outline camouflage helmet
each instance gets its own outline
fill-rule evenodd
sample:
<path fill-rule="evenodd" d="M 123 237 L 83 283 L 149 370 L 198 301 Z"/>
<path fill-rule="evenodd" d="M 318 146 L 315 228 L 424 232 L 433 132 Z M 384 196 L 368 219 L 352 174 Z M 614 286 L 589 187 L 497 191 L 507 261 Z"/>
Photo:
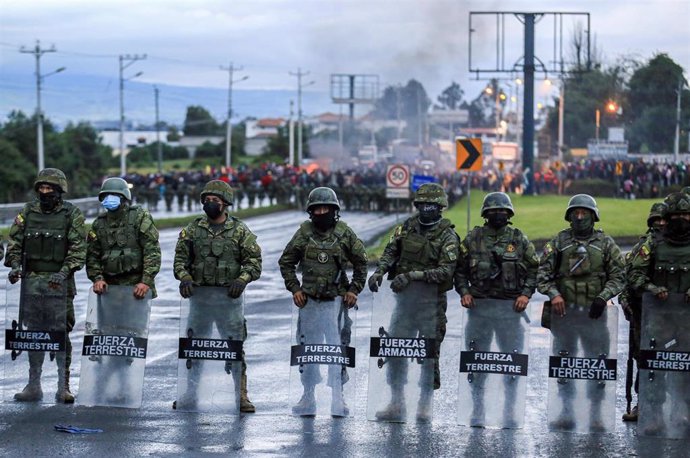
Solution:
<path fill-rule="evenodd" d="M 131 192 L 128 184 L 124 179 L 117 177 L 112 177 L 105 180 L 104 181 L 99 192 L 98 197 L 99 201 L 103 201 L 104 198 L 109 194 L 118 195 L 130 201 L 132 200 Z"/>
<path fill-rule="evenodd" d="M 600 221 L 599 212 L 595 199 L 591 196 L 587 194 L 579 194 L 572 196 L 568 203 L 568 206 L 565 213 L 565 221 L 571 221 L 570 214 L 572 209 L 581 208 L 587 209 L 593 212 L 594 216 L 594 221 L 596 222 Z"/>
<path fill-rule="evenodd" d="M 318 205 L 330 205 L 335 206 L 337 210 L 340 210 L 340 206 L 338 198 L 334 190 L 328 187 L 317 187 L 310 192 L 307 199 L 306 211 L 310 212 L 311 208 Z"/>
<path fill-rule="evenodd" d="M 690 195 L 680 192 L 676 192 L 671 194 L 670 194 L 665 198 L 664 203 L 666 207 L 666 210 L 663 215 L 665 217 L 668 215 L 682 213 L 690 213 Z"/>
<path fill-rule="evenodd" d="M 218 197 L 224 201 L 228 205 L 233 205 L 233 191 L 229 184 L 221 180 L 213 180 L 206 183 L 206 184 L 200 194 L 200 201 L 203 205 L 204 200 L 207 195 L 213 195 Z"/>
<path fill-rule="evenodd" d="M 34 190 L 37 191 L 40 184 L 48 184 L 57 187 L 58 191 L 62 193 L 68 193 L 68 188 L 67 179 L 65 175 L 61 170 L 54 168 L 45 168 L 39 172 L 35 181 L 34 182 Z"/>
<path fill-rule="evenodd" d="M 444 207 L 448 207 L 448 202 L 446 193 L 442 186 L 436 183 L 425 183 L 420 186 L 415 193 L 414 204 L 423 203 L 434 203 Z"/>
<path fill-rule="evenodd" d="M 497 209 L 504 209 L 508 211 L 510 217 L 514 216 L 514 209 L 511 201 L 509 196 L 505 193 L 501 192 L 493 192 L 486 195 L 483 201 L 481 212 L 481 217 L 486 217 L 486 212 L 490 210 Z"/>
<path fill-rule="evenodd" d="M 647 226 L 652 227 L 654 220 L 658 218 L 660 219 L 663 218 L 665 212 L 666 212 L 667 208 L 666 204 L 662 203 L 654 203 L 651 208 L 647 220 Z"/>

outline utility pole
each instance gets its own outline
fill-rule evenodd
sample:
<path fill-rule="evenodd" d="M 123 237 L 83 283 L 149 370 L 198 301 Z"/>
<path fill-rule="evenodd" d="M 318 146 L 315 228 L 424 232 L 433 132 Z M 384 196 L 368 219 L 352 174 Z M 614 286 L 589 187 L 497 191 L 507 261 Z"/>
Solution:
<path fill-rule="evenodd" d="M 20 53 L 33 54 L 35 58 L 36 66 L 35 74 L 36 78 L 37 108 L 36 107 L 37 127 L 37 139 L 38 171 L 45 169 L 44 156 L 43 125 L 43 116 L 41 104 L 41 85 L 43 79 L 51 75 L 64 71 L 65 67 L 59 68 L 53 72 L 45 75 L 41 75 L 40 70 L 40 59 L 44 53 L 56 52 L 55 46 L 53 45 L 48 49 L 41 48 L 39 39 L 37 40 L 34 48 L 30 49 L 23 46 L 20 49 Z"/>
<path fill-rule="evenodd" d="M 676 119 L 675 137 L 674 140 L 674 163 L 678 165 L 679 159 L 680 133 L 681 113 L 681 97 L 683 86 L 683 81 L 682 76 L 679 79 L 677 94 Z"/>
<path fill-rule="evenodd" d="M 294 101 L 290 99 L 289 132 L 289 163 L 291 167 L 295 165 L 294 161 L 295 157 L 294 144 L 294 122 L 293 118 L 294 114 Z"/>
<path fill-rule="evenodd" d="M 228 105 L 226 125 L 226 152 L 225 165 L 228 170 L 231 166 L 231 152 L 232 130 L 231 117 L 232 119 L 232 90 L 233 84 L 248 79 L 248 75 L 237 80 L 233 80 L 233 73 L 236 71 L 241 71 L 244 67 L 235 67 L 231 61 L 228 67 L 221 66 L 220 69 L 228 72 Z"/>
<path fill-rule="evenodd" d="M 158 154 L 158 173 L 162 175 L 162 146 L 160 138 L 160 132 L 159 109 L 159 89 L 154 85 L 155 101 L 156 123 L 155 122 L 156 128 L 157 152 Z"/>
<path fill-rule="evenodd" d="M 564 115 L 565 93 L 565 78 L 562 77 L 559 92 L 559 101 L 558 134 L 558 154 L 557 156 L 560 163 L 563 159 L 564 139 Z"/>
<path fill-rule="evenodd" d="M 146 55 L 127 55 L 119 55 L 119 85 L 120 107 L 120 126 L 119 139 L 120 161 L 120 174 L 123 178 L 126 174 L 126 159 L 124 139 L 125 118 L 124 109 L 124 82 L 142 75 L 144 72 L 139 72 L 131 77 L 127 78 L 124 78 L 124 70 L 133 64 L 138 60 L 146 59 Z"/>
<path fill-rule="evenodd" d="M 301 100 L 302 98 L 302 88 L 314 84 L 314 81 L 304 84 L 302 84 L 302 77 L 307 76 L 310 72 L 302 72 L 300 67 L 296 73 L 290 72 L 288 73 L 292 76 L 296 76 L 298 80 L 298 134 L 297 132 L 298 138 L 297 142 L 298 144 L 298 152 L 297 165 L 301 167 L 303 156 L 303 143 L 302 138 L 303 130 L 302 123 L 303 125 L 302 118 L 303 115 L 302 110 Z"/>

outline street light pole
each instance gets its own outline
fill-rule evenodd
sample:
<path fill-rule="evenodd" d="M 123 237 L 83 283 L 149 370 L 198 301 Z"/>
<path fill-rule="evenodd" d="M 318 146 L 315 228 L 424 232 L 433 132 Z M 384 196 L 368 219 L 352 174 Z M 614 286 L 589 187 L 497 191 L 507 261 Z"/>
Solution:
<path fill-rule="evenodd" d="M 159 109 L 159 89 L 154 86 L 155 100 L 156 124 L 156 138 L 157 144 L 158 166 L 158 173 L 162 175 L 162 145 L 160 139 L 160 132 Z"/>
<path fill-rule="evenodd" d="M 61 67 L 49 74 L 41 75 L 40 68 L 40 59 L 43 54 L 50 52 L 56 52 L 54 45 L 49 49 L 42 49 L 38 39 L 34 48 L 30 49 L 22 46 L 20 49 L 20 53 L 34 54 L 36 65 L 36 69 L 35 73 L 36 77 L 36 86 L 37 106 L 36 110 L 37 126 L 37 155 L 38 171 L 45 169 L 44 152 L 43 127 L 43 116 L 41 102 L 41 90 L 42 80 L 47 77 L 65 70 L 65 67 Z"/>
<path fill-rule="evenodd" d="M 126 158 L 124 140 L 125 117 L 124 110 L 124 82 L 142 75 L 144 72 L 140 72 L 129 78 L 124 79 L 124 70 L 130 66 L 138 60 L 146 59 L 146 54 L 142 55 L 119 55 L 119 88 L 120 110 L 119 153 L 120 151 L 120 174 L 123 178 L 126 174 Z"/>
<path fill-rule="evenodd" d="M 221 70 L 228 71 L 228 106 L 226 124 L 226 150 L 225 165 L 228 170 L 231 166 L 231 152 L 232 130 L 231 117 L 232 119 L 232 91 L 233 83 L 241 82 L 249 78 L 247 75 L 237 80 L 233 80 L 233 74 L 235 71 L 239 71 L 243 69 L 243 67 L 235 67 L 231 61 L 228 67 L 220 66 Z"/>
<path fill-rule="evenodd" d="M 559 92 L 558 132 L 558 159 L 561 163 L 563 159 L 564 139 L 564 115 L 565 93 L 565 80 L 561 78 L 561 82 Z"/>
<path fill-rule="evenodd" d="M 678 165 L 679 159 L 680 133 L 681 113 L 681 96 L 683 85 L 683 81 L 682 76 L 679 80 L 677 92 L 676 120 L 675 132 L 674 145 L 674 163 Z"/>

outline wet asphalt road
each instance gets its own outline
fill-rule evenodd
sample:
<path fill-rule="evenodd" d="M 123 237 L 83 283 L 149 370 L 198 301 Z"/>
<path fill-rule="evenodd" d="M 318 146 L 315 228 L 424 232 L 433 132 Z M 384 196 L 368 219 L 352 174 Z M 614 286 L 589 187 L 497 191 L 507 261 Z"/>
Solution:
<path fill-rule="evenodd" d="M 10 401 L 0 404 L 0 453 L 5 456 L 137 456 L 222 454 L 244 456 L 541 456 L 686 456 L 690 441 L 666 440 L 637 437 L 635 425 L 622 423 L 619 419 L 625 408 L 624 383 L 627 354 L 627 322 L 619 322 L 618 389 L 616 433 L 586 435 L 548 432 L 546 423 L 547 373 L 549 338 L 548 331 L 538 326 L 543 296 L 535 295 L 531 304 L 531 346 L 525 428 L 521 430 L 491 430 L 463 427 L 455 424 L 460 344 L 460 298 L 453 292 L 449 293 L 448 333 L 443 344 L 441 362 L 443 385 L 434 397 L 434 421 L 430 424 L 391 424 L 366 421 L 368 344 L 373 296 L 366 291 L 361 295 L 355 330 L 357 353 L 355 418 L 342 419 L 322 418 L 308 419 L 296 418 L 288 415 L 290 326 L 293 308 L 290 296 L 285 290 L 276 263 L 282 249 L 304 218 L 304 213 L 285 212 L 247 220 L 249 226 L 257 235 L 265 257 L 262 279 L 250 285 L 246 293 L 249 336 L 246 345 L 250 397 L 258 409 L 256 414 L 239 417 L 175 412 L 170 408 L 176 394 L 179 299 L 171 268 L 177 230 L 162 231 L 163 269 L 157 280 L 159 295 L 152 310 L 143 406 L 136 410 L 42 404 L 21 404 Z M 345 214 L 344 218 L 364 240 L 370 238 L 395 222 L 395 216 Z M 77 276 L 79 293 L 76 302 L 77 327 L 73 333 L 75 363 L 72 372 L 78 374 L 88 280 L 82 270 Z M 53 426 L 60 423 L 89 428 L 102 428 L 104 433 L 90 435 L 73 435 L 53 431 Z M 75 376 L 72 390 L 78 393 L 78 380 Z M 1 362 L 8 363 L 9 357 L 4 354 Z M 46 363 L 44 371 L 55 370 Z M 7 399 L 13 393 L 3 393 Z"/>

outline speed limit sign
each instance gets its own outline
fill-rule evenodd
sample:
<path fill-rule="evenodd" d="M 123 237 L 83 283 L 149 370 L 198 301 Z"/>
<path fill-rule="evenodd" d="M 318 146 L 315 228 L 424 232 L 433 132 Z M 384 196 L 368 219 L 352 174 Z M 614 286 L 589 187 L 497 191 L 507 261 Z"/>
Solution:
<path fill-rule="evenodd" d="M 387 169 L 386 179 L 387 185 L 387 190 L 386 194 L 387 198 L 409 198 L 410 174 L 408 165 L 398 164 L 394 165 L 389 165 Z"/>

